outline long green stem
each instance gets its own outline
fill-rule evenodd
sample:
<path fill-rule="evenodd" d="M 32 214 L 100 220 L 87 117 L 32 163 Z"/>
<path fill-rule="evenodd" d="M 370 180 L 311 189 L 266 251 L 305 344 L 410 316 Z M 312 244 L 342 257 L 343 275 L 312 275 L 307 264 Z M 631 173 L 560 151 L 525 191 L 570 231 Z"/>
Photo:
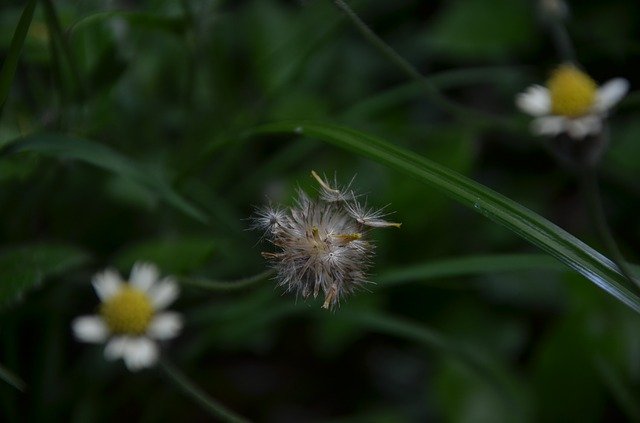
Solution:
<path fill-rule="evenodd" d="M 210 397 L 190 380 L 177 368 L 165 359 L 160 362 L 160 367 L 172 382 L 174 382 L 183 392 L 186 395 L 203 407 L 209 413 L 220 421 L 232 423 L 243 423 L 248 422 L 248 420 L 229 409 L 215 399 Z"/>
<path fill-rule="evenodd" d="M 496 116 L 489 115 L 461 106 L 442 95 L 436 87 L 427 79 L 409 62 L 399 54 L 373 31 L 344 0 L 332 0 L 335 4 L 350 20 L 369 43 L 376 48 L 391 62 L 395 65 L 406 75 L 410 78 L 420 82 L 423 89 L 432 101 L 444 110 L 455 116 L 468 120 L 471 119 L 482 125 L 489 123 L 496 125 L 509 129 L 513 127 L 512 123 Z"/>
<path fill-rule="evenodd" d="M 594 227 L 605 248 L 613 261 L 627 279 L 640 288 L 640 282 L 633 276 L 633 272 L 627 263 L 617 244 L 607 221 L 599 188 L 595 169 L 590 167 L 582 170 L 581 175 L 581 186 Z"/>
<path fill-rule="evenodd" d="M 256 275 L 240 279 L 229 281 L 218 281 L 201 278 L 179 278 L 179 282 L 184 284 L 215 291 L 230 291 L 241 290 L 268 279 L 276 273 L 272 268 Z"/>

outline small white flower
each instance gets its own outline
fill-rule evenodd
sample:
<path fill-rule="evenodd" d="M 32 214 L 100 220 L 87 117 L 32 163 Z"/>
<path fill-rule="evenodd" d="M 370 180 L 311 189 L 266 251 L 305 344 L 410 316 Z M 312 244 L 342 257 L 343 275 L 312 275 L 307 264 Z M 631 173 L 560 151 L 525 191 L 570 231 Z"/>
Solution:
<path fill-rule="evenodd" d="M 254 228 L 262 229 L 270 242 L 280 250 L 276 253 L 264 252 L 263 256 L 272 262 L 280 286 L 285 286 L 287 291 L 294 291 L 304 298 L 311 296 L 316 297 L 321 291 L 324 295 L 323 308 L 335 308 L 342 298 L 368 282 L 366 274 L 370 266 L 374 250 L 374 244 L 366 239 L 367 233 L 371 228 L 395 226 L 399 228 L 400 224 L 383 221 L 384 213 L 361 205 L 349 185 L 341 189 L 332 187 L 312 171 L 312 175 L 321 186 L 320 199 L 316 201 L 309 198 L 304 191 L 299 190 L 295 206 L 286 211 L 269 207 L 257 212 L 254 221 Z"/>
<path fill-rule="evenodd" d="M 608 113 L 628 92 L 629 84 L 627 80 L 622 78 L 612 79 L 599 87 L 589 76 L 571 64 L 566 64 L 558 67 L 552 74 L 545 87 L 538 85 L 533 85 L 516 97 L 516 105 L 524 112 L 535 117 L 531 127 L 533 132 L 538 135 L 554 136 L 564 133 L 575 139 L 580 140 L 588 136 L 600 133 Z"/>
<path fill-rule="evenodd" d="M 147 263 L 136 263 L 132 269 L 129 282 L 124 281 L 115 270 L 106 270 L 94 276 L 92 283 L 97 295 L 102 303 L 97 315 L 77 317 L 71 324 L 75 337 L 80 341 L 92 343 L 106 343 L 104 354 L 108 360 L 123 359 L 129 370 L 134 371 L 155 365 L 159 355 L 158 341 L 174 338 L 179 334 L 183 324 L 181 316 L 177 313 L 164 310 L 180 295 L 177 284 L 170 276 L 159 280 L 159 271 L 155 265 Z"/>

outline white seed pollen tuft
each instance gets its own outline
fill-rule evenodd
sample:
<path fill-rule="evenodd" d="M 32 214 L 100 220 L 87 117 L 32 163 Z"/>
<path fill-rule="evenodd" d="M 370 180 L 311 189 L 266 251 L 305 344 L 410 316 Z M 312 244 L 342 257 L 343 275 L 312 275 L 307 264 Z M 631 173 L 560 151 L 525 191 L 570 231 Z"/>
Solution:
<path fill-rule="evenodd" d="M 399 226 L 399 224 L 383 221 L 383 211 L 368 208 L 357 201 L 357 196 L 349 189 L 351 184 L 342 189 L 332 187 L 312 171 L 312 175 L 321 186 L 320 200 L 311 200 L 304 191 L 299 190 L 295 206 L 286 211 L 280 208 L 266 207 L 255 214 L 253 228 L 264 230 L 266 238 L 277 248 L 278 252 L 266 252 L 262 255 L 268 259 L 276 270 L 276 276 L 279 286 L 283 286 L 287 292 L 292 291 L 306 299 L 310 296 L 317 297 L 321 292 L 324 296 L 323 307 L 335 309 L 342 298 L 367 283 L 367 272 L 370 268 L 374 252 L 374 244 L 367 239 L 368 231 L 373 227 Z"/>

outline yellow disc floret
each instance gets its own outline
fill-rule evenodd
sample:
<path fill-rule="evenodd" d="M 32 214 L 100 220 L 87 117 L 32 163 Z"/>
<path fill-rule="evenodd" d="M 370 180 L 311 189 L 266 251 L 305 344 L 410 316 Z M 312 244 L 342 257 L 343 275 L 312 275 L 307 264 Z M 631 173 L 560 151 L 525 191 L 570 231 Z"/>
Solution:
<path fill-rule="evenodd" d="M 547 83 L 551 99 L 552 114 L 570 117 L 578 117 L 588 114 L 592 108 L 596 99 L 597 89 L 597 84 L 588 75 L 571 65 L 562 65 L 553 72 Z"/>
<path fill-rule="evenodd" d="M 122 287 L 119 292 L 102 304 L 100 312 L 106 323 L 112 333 L 138 335 L 144 333 L 149 325 L 154 313 L 154 309 L 147 295 L 141 291 L 132 287 L 127 284 Z"/>

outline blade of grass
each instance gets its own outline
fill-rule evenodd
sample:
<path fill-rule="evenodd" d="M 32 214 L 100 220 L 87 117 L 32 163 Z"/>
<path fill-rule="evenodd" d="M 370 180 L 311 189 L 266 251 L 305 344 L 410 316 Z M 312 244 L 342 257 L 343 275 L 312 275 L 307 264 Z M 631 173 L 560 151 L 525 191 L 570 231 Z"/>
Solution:
<path fill-rule="evenodd" d="M 48 29 L 51 36 L 51 43 L 58 46 L 54 51 L 63 53 L 69 68 L 71 76 L 70 80 L 73 82 L 73 93 L 81 99 L 85 97 L 85 87 L 79 67 L 74 54 L 71 49 L 70 45 L 63 30 L 55 8 L 51 0 L 43 0 L 42 2 Z M 61 65 L 62 61 L 58 59 L 58 64 Z"/>
<path fill-rule="evenodd" d="M 496 66 L 471 68 L 448 70 L 423 77 L 439 90 L 456 87 L 463 87 L 475 84 L 503 83 L 505 78 L 512 78 L 523 73 L 526 68 L 520 68 Z M 420 89 L 424 81 L 410 81 L 373 95 L 354 104 L 343 113 L 344 118 L 356 118 L 383 112 L 392 108 L 401 103 L 418 98 L 424 94 Z M 514 125 L 518 124 L 514 120 Z"/>
<path fill-rule="evenodd" d="M 483 255 L 443 259 L 427 263 L 403 267 L 383 273 L 374 280 L 384 287 L 426 279 L 447 278 L 492 273 L 521 271 L 526 270 L 543 270 L 558 271 L 566 268 L 549 256 L 538 254 L 504 254 L 500 255 Z"/>
<path fill-rule="evenodd" d="M 26 391 L 26 383 L 12 372 L 5 368 L 4 366 L 0 365 L 0 379 L 1 379 L 19 391 L 24 392 Z"/>
<path fill-rule="evenodd" d="M 27 152 L 31 152 L 63 159 L 71 159 L 78 160 L 121 176 L 134 181 L 149 189 L 178 210 L 202 223 L 208 223 L 208 217 L 197 207 L 177 193 L 165 179 L 145 171 L 138 163 L 102 144 L 87 140 L 63 135 L 51 134 L 36 134 L 13 140 L 0 154 Z"/>
<path fill-rule="evenodd" d="M 72 24 L 67 31 L 71 39 L 80 31 L 93 25 L 102 23 L 107 20 L 114 18 L 124 19 L 131 24 L 142 28 L 164 30 L 177 33 L 182 33 L 187 27 L 187 21 L 184 16 L 167 16 L 143 12 L 139 12 L 119 10 L 120 11 L 111 11 L 97 12 L 84 17 Z"/>
<path fill-rule="evenodd" d="M 36 4 L 36 0 L 30 0 L 27 4 L 21 16 L 13 36 L 9 50 L 0 71 L 0 116 L 1 118 L 4 105 L 8 97 L 11 85 L 14 78 L 17 67 L 19 57 L 32 20 Z"/>
<path fill-rule="evenodd" d="M 608 388 L 612 396 L 627 416 L 631 422 L 640 422 L 640 407 L 638 404 L 637 399 L 632 389 L 624 380 L 621 374 L 608 362 L 602 357 L 596 356 L 594 359 L 594 364 L 603 382 Z"/>
<path fill-rule="evenodd" d="M 449 356 L 466 365 L 490 384 L 498 395 L 520 416 L 520 420 L 526 416 L 524 410 L 525 406 L 521 396 L 522 387 L 519 381 L 511 376 L 505 369 L 501 367 L 499 362 L 490 356 L 482 354 L 477 350 L 473 350 L 446 337 L 434 330 L 410 321 L 379 313 L 365 310 L 351 310 L 338 312 L 334 317 L 349 322 L 376 332 L 410 340 L 441 351 L 445 356 Z"/>
<path fill-rule="evenodd" d="M 611 260 L 556 225 L 521 205 L 498 193 L 445 167 L 437 164 L 413 152 L 371 135 L 348 128 L 330 124 L 306 121 L 290 121 L 262 125 L 247 132 L 246 136 L 265 135 L 302 135 L 319 139 L 349 151 L 372 159 L 435 187 L 451 198 L 502 225 L 527 241 L 553 256 L 635 311 L 640 313 L 640 298 L 637 293 L 630 290 L 626 279 L 617 269 Z"/>
<path fill-rule="evenodd" d="M 423 91 L 433 103 L 445 111 L 455 116 L 468 123 L 474 123 L 481 126 L 492 127 L 498 127 L 507 130 L 512 130 L 517 129 L 510 120 L 496 115 L 492 115 L 463 106 L 451 100 L 445 96 L 426 78 L 407 60 L 396 51 L 373 31 L 345 1 L 341 0 L 332 0 L 333 2 L 352 23 L 365 39 L 384 56 L 407 76 L 412 79 L 419 82 Z"/>
<path fill-rule="evenodd" d="M 249 421 L 230 410 L 216 399 L 209 396 L 190 380 L 176 367 L 165 359 L 160 362 L 160 367 L 172 382 L 189 397 L 201 406 L 205 410 L 213 416 L 219 421 L 233 423 L 244 423 Z"/>

